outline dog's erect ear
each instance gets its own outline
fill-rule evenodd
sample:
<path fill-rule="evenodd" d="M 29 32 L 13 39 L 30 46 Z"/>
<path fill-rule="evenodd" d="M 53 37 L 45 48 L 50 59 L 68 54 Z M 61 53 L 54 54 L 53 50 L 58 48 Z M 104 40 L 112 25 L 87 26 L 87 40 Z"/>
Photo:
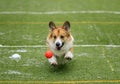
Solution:
<path fill-rule="evenodd" d="M 66 31 L 67 29 L 67 32 L 70 28 L 70 22 L 69 21 L 65 21 L 63 25 L 63 29 L 64 27 Z"/>
<path fill-rule="evenodd" d="M 50 30 L 53 30 L 55 27 L 56 29 L 56 27 L 53 21 L 50 21 L 49 24 Z"/>

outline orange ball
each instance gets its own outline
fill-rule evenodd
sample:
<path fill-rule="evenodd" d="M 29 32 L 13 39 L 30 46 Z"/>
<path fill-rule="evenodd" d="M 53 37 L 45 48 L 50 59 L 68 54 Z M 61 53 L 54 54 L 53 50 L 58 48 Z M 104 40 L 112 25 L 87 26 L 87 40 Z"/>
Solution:
<path fill-rule="evenodd" d="M 51 58 L 53 55 L 52 51 L 46 51 L 45 54 L 46 58 Z"/>

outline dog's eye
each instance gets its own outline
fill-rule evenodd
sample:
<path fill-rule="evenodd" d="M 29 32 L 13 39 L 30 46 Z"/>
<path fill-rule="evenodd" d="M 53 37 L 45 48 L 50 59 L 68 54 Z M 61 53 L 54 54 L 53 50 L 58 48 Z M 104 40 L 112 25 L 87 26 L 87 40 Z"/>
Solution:
<path fill-rule="evenodd" d="M 56 36 L 52 36 L 54 37 L 55 40 L 56 38 Z"/>
<path fill-rule="evenodd" d="M 60 38 L 63 39 L 65 37 L 61 35 Z"/>

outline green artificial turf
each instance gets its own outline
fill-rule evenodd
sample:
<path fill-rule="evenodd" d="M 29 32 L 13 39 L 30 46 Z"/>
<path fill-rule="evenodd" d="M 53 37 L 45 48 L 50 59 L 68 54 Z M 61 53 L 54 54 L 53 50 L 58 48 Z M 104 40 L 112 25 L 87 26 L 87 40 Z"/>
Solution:
<path fill-rule="evenodd" d="M 120 13 L 115 13 L 116 12 L 120 12 L 120 0 L 18 0 L 1 0 L 0 3 L 0 84 L 9 83 L 13 84 L 14 83 L 20 83 L 24 84 L 29 83 L 78 83 L 85 84 L 83 83 L 92 84 L 116 84 L 120 83 L 120 44 Z M 70 21 L 71 25 L 71 32 L 75 40 L 74 45 L 75 43 L 74 52 L 74 57 L 71 61 L 66 64 L 55 67 L 51 67 L 44 55 L 45 51 L 47 50 L 46 43 L 46 38 L 49 31 L 48 25 L 49 21 L 54 21 L 58 26 L 62 26 L 65 20 Z M 57 14 L 43 14 L 49 12 L 60 12 L 58 11 L 64 12 L 79 11 L 86 11 L 86 13 L 62 14 L 63 13 Z M 19 63 L 9 58 L 9 57 L 17 53 L 21 56 Z M 12 12 L 30 12 L 43 13 L 41 14 L 24 14 L 18 13 L 13 15 Z M 100 13 L 90 13 L 87 11 L 99 11 Z M 2 12 L 10 12 L 7 14 Z M 102 11 L 108 11 L 102 13 Z"/>

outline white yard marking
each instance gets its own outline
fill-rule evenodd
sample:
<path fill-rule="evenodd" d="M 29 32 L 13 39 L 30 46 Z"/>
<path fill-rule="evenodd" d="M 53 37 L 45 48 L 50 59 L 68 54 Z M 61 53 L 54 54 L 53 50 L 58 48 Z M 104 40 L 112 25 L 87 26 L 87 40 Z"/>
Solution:
<path fill-rule="evenodd" d="M 111 71 L 115 71 L 111 63 L 110 64 L 110 60 L 106 57 L 105 53 L 105 49 L 103 47 L 102 52 L 103 56 L 108 64 L 111 70 Z"/>
<path fill-rule="evenodd" d="M 0 46 L 1 49 L 2 47 L 5 48 L 23 48 L 21 47 L 26 48 L 35 48 L 44 47 L 48 47 L 45 45 L 17 45 L 13 46 L 5 45 L 4 46 Z"/>
<path fill-rule="evenodd" d="M 14 46 L 10 45 L 12 46 L 8 45 L 1 45 L 0 48 L 13 48 L 11 47 L 16 48 L 23 48 L 21 47 L 26 48 L 35 48 L 48 47 L 45 45 L 16 45 Z M 114 48 L 118 47 L 119 49 L 120 45 L 75 45 L 72 47 L 116 47 Z"/>
<path fill-rule="evenodd" d="M 86 11 L 88 10 L 84 10 L 82 11 L 54 11 L 42 12 L 28 11 L 1 11 L 0 14 L 24 14 L 37 15 L 44 15 L 47 14 L 45 15 L 52 14 L 115 14 L 119 15 L 120 13 L 120 11 L 111 11 L 97 10 L 90 10 Z"/>
<path fill-rule="evenodd" d="M 120 45 L 74 45 L 74 47 L 120 47 Z"/>
<path fill-rule="evenodd" d="M 27 50 L 23 49 L 19 50 L 14 51 L 16 52 L 27 52 Z"/>
<path fill-rule="evenodd" d="M 8 52 L 23 52 L 23 53 L 28 51 L 24 49 L 20 49 L 18 50 L 11 50 Z"/>
<path fill-rule="evenodd" d="M 10 70 L 6 71 L 8 72 L 4 72 L 4 74 L 14 74 L 21 75 L 22 73 L 18 71 Z"/>
<path fill-rule="evenodd" d="M 84 56 L 88 56 L 88 53 L 80 53 L 78 54 L 74 54 L 77 56 L 81 56 L 79 57 Z"/>
<path fill-rule="evenodd" d="M 73 24 L 120 24 L 120 22 L 119 21 L 115 22 L 117 21 L 113 22 L 115 21 L 78 21 L 74 22 L 70 22 Z M 0 22 L 0 24 L 48 24 L 48 22 L 27 22 L 13 21 L 8 21 L 6 22 Z M 55 22 L 58 24 L 62 24 L 64 22 Z M 30 39 L 31 41 L 31 38 Z"/>

